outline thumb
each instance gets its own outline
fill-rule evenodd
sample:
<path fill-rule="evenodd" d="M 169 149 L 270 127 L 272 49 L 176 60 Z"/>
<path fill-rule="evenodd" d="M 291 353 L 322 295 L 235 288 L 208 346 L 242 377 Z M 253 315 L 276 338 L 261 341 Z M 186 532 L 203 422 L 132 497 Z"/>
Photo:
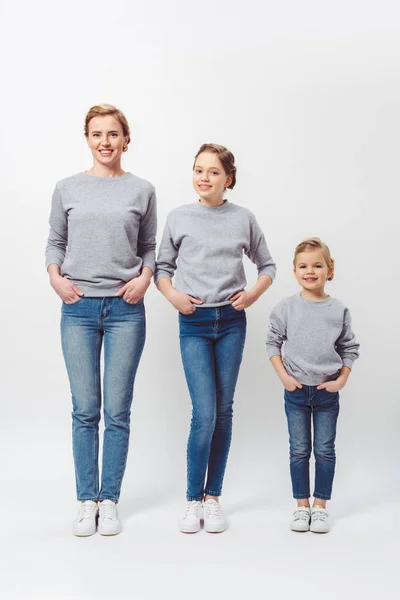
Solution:
<path fill-rule="evenodd" d="M 239 298 L 242 292 L 239 292 L 237 293 L 229 299 L 232 301 L 233 301 Z"/>
<path fill-rule="evenodd" d="M 194 298 L 189 295 L 190 296 L 188 296 L 191 302 L 195 304 L 203 304 L 203 301 L 196 298 Z"/>
<path fill-rule="evenodd" d="M 119 296 L 119 297 L 123 295 L 125 292 L 127 288 L 127 284 L 125 284 L 115 295 L 115 296 Z"/>
<path fill-rule="evenodd" d="M 302 389 L 302 384 L 300 384 L 296 379 L 296 386 L 300 389 Z"/>
<path fill-rule="evenodd" d="M 318 386 L 317 387 L 318 390 L 325 389 L 327 385 L 325 382 L 324 384 L 322 384 Z"/>
<path fill-rule="evenodd" d="M 75 292 L 76 293 L 80 296 L 83 296 L 84 295 L 82 291 L 78 289 L 75 285 L 72 285 L 72 288 Z"/>

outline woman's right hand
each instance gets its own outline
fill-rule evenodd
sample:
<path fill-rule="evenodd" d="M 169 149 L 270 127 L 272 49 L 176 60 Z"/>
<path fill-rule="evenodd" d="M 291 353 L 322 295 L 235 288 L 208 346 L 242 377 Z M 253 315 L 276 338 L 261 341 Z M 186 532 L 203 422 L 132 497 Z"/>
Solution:
<path fill-rule="evenodd" d="M 282 377 L 282 382 L 286 390 L 292 392 L 297 388 L 301 389 L 302 385 L 292 376 L 287 374 L 283 379 Z"/>
<path fill-rule="evenodd" d="M 58 295 L 64 303 L 68 304 L 72 304 L 78 301 L 84 294 L 72 283 L 67 279 L 59 275 L 53 275 L 50 279 L 50 283 L 53 288 Z"/>
<path fill-rule="evenodd" d="M 203 304 L 203 301 L 195 298 L 187 294 L 183 293 L 174 290 L 169 294 L 168 299 L 175 308 L 181 313 L 185 315 L 188 315 L 192 313 L 196 310 L 196 304 L 199 305 Z"/>

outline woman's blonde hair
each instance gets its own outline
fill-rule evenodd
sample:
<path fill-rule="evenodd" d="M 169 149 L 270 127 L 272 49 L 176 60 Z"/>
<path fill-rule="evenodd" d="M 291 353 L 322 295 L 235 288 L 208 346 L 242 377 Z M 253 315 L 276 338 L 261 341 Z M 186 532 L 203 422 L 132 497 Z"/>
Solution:
<path fill-rule="evenodd" d="M 328 246 L 318 238 L 309 238 L 304 240 L 299 244 L 297 246 L 295 250 L 293 262 L 294 268 L 296 264 L 296 259 L 299 253 L 316 250 L 321 250 L 325 261 L 329 269 L 332 271 L 330 277 L 327 278 L 330 282 L 334 277 L 334 260 L 331 256 L 330 250 Z"/>
<path fill-rule="evenodd" d="M 126 139 L 124 150 L 127 150 L 128 145 L 131 141 L 130 134 L 130 130 L 128 122 L 124 114 L 118 109 L 115 106 L 107 104 L 100 104 L 90 108 L 85 118 L 84 129 L 84 135 L 88 138 L 89 127 L 89 123 L 91 119 L 97 116 L 110 115 L 115 117 L 119 122 L 122 128 L 123 134 Z"/>
<path fill-rule="evenodd" d="M 194 160 L 193 169 L 195 168 L 196 160 L 201 153 L 205 152 L 209 152 L 217 154 L 220 161 L 222 165 L 223 169 L 227 176 L 230 176 L 232 180 L 230 186 L 229 184 L 228 189 L 233 189 L 236 183 L 236 167 L 234 163 L 235 161 L 234 155 L 226 147 L 216 144 L 203 144 L 200 148 L 196 155 Z"/>

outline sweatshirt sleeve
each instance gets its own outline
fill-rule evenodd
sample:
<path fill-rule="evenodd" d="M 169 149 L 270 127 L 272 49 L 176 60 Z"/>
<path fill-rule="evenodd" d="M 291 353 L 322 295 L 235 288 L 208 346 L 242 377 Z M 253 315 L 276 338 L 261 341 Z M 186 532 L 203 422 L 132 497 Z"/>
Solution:
<path fill-rule="evenodd" d="M 138 238 L 138 247 L 137 249 L 138 255 L 142 260 L 142 267 L 149 267 L 154 274 L 155 268 L 155 256 L 156 242 L 157 220 L 156 197 L 155 191 L 153 191 L 152 195 L 151 195 L 146 213 L 141 220 Z"/>
<path fill-rule="evenodd" d="M 252 262 L 256 264 L 258 272 L 258 276 L 263 275 L 268 275 L 273 282 L 276 272 L 276 265 L 270 253 L 263 233 L 253 214 L 250 224 L 250 241 L 249 248 L 246 254 Z"/>
<path fill-rule="evenodd" d="M 335 344 L 336 350 L 342 359 L 343 365 L 351 369 L 354 361 L 359 357 L 359 345 L 356 340 L 355 335 L 352 330 L 351 325 L 351 319 L 349 310 L 346 308 L 344 312 L 344 317 L 343 328 L 341 333 Z"/>
<path fill-rule="evenodd" d="M 270 315 L 270 320 L 266 343 L 267 349 L 267 354 L 269 359 L 277 355 L 281 355 L 281 350 L 283 345 L 287 338 L 287 320 L 286 311 L 284 305 L 281 303 L 274 308 Z"/>
<path fill-rule="evenodd" d="M 176 268 L 176 262 L 178 255 L 178 246 L 174 243 L 168 219 L 164 229 L 164 230 L 159 250 L 156 266 L 156 270 L 154 278 L 156 284 L 161 279 L 165 277 L 171 279 L 174 275 Z"/>
<path fill-rule="evenodd" d="M 46 260 L 46 268 L 51 264 L 57 264 L 60 268 L 64 261 L 68 240 L 68 223 L 67 216 L 63 208 L 61 194 L 57 186 L 56 187 L 53 193 L 51 210 L 49 222 L 50 228 L 45 254 Z"/>

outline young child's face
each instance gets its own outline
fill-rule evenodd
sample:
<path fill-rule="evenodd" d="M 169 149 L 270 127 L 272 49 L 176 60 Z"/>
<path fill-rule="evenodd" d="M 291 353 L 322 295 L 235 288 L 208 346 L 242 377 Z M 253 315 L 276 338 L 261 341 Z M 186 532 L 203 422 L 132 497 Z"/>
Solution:
<path fill-rule="evenodd" d="M 211 152 L 202 152 L 197 158 L 194 168 L 193 175 L 193 185 L 195 190 L 201 198 L 207 201 L 219 200 L 223 195 L 225 188 L 229 186 L 232 180 L 227 176 L 217 155 Z"/>
<path fill-rule="evenodd" d="M 318 249 L 317 250 L 302 252 L 297 255 L 294 270 L 294 274 L 299 284 L 304 288 L 310 291 L 317 291 L 323 289 L 328 278 L 332 273 L 324 259 L 322 250 Z"/>

